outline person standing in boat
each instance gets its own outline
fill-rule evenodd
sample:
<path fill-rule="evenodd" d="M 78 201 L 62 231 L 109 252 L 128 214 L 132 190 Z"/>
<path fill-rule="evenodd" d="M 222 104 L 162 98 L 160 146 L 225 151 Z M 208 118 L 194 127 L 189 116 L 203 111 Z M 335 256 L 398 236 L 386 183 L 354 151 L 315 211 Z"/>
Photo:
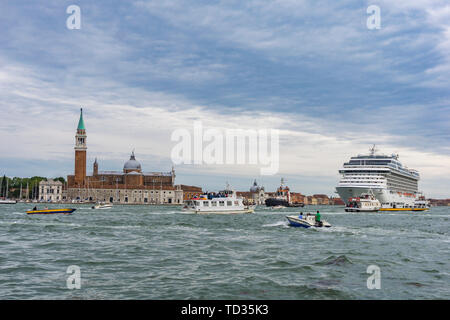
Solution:
<path fill-rule="evenodd" d="M 316 224 L 319 226 L 322 226 L 322 222 L 320 221 L 321 217 L 320 213 L 318 210 L 315 217 Z"/>
<path fill-rule="evenodd" d="M 320 217 L 320 213 L 318 210 L 315 217 L 315 220 L 318 222 L 320 222 L 321 216 Z"/>

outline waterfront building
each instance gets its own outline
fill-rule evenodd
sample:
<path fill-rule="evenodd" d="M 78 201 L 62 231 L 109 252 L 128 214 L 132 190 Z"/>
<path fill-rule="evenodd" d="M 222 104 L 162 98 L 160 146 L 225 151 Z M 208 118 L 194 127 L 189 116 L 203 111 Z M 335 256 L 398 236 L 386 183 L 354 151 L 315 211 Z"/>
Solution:
<path fill-rule="evenodd" d="M 329 197 L 327 195 L 323 194 L 314 194 L 313 197 L 314 198 L 317 200 L 317 204 L 320 205 L 328 205 L 330 204 Z"/>
<path fill-rule="evenodd" d="M 190 200 L 195 197 L 199 197 L 204 194 L 204 193 L 201 187 L 192 186 L 186 185 L 180 185 L 180 187 L 183 191 L 183 199 L 186 200 Z"/>
<path fill-rule="evenodd" d="M 257 183 L 256 179 L 255 179 L 253 184 L 250 188 L 248 192 L 246 191 L 240 191 L 236 192 L 237 196 L 244 198 L 244 202 L 249 205 L 264 205 L 267 195 L 263 186 L 259 186 Z"/>
<path fill-rule="evenodd" d="M 267 199 L 265 191 L 264 186 L 259 186 L 257 183 L 256 179 L 255 179 L 253 184 L 250 189 L 250 196 L 254 205 L 263 205 L 265 204 L 265 200 Z"/>
<path fill-rule="evenodd" d="M 144 172 L 133 151 L 130 156 L 129 160 L 125 162 L 122 171 L 99 171 L 99 163 L 96 158 L 92 166 L 92 175 L 86 175 L 86 164 L 87 138 L 86 129 L 83 117 L 82 108 L 75 137 L 75 171 L 73 175 L 68 175 L 67 180 L 67 199 L 73 201 L 106 202 L 128 204 L 183 204 L 183 193 L 182 186 L 174 186 L 175 172 L 173 166 L 171 171 L 165 172 Z"/>
<path fill-rule="evenodd" d="M 48 181 L 43 180 L 39 182 L 39 201 L 42 202 L 59 202 L 63 200 L 63 184 L 61 181 L 57 181 L 50 179 L 46 180 Z"/>
<path fill-rule="evenodd" d="M 303 195 L 303 194 L 295 192 L 290 192 L 291 203 L 296 204 L 306 204 L 305 202 L 306 196 Z"/>
<path fill-rule="evenodd" d="M 337 197 L 335 198 L 331 198 L 330 200 L 330 204 L 335 205 L 345 205 L 344 201 L 341 198 Z"/>
<path fill-rule="evenodd" d="M 318 202 L 317 198 L 316 198 L 312 196 L 308 196 L 307 199 L 307 204 L 310 205 L 317 205 L 318 203 Z"/>

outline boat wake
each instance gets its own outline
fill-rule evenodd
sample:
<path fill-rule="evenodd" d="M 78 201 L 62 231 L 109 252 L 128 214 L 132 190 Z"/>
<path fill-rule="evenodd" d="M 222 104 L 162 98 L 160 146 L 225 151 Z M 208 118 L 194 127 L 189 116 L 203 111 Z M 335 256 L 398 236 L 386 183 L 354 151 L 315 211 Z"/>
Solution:
<path fill-rule="evenodd" d="M 288 223 L 284 221 L 278 221 L 278 222 L 270 224 L 266 224 L 262 226 L 264 227 L 274 227 L 283 226 L 288 227 Z"/>

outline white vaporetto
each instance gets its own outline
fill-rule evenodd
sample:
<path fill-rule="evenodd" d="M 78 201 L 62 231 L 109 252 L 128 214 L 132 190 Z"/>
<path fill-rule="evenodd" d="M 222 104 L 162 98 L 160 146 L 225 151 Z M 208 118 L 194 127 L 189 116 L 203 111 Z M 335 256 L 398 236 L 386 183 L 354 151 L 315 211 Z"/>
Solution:
<path fill-rule="evenodd" d="M 244 199 L 237 196 L 235 191 L 230 189 L 230 188 L 227 184 L 227 188 L 223 191 L 216 193 L 209 193 L 197 196 L 189 200 L 185 201 L 185 205 L 183 211 L 195 213 L 200 214 L 226 214 L 249 213 L 254 213 L 255 206 L 244 205 Z"/>

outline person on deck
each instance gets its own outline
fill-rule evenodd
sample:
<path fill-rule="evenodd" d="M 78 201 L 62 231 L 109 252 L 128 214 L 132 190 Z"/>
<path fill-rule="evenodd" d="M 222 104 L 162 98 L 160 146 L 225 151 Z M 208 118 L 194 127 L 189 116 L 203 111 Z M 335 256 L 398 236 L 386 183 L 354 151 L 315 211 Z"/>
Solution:
<path fill-rule="evenodd" d="M 315 218 L 316 221 L 319 222 L 320 222 L 321 217 L 319 211 L 317 211 Z"/>
<path fill-rule="evenodd" d="M 298 219 L 303 219 L 303 214 L 301 211 L 298 217 L 300 218 Z"/>
<path fill-rule="evenodd" d="M 319 220 L 321 219 L 320 213 L 318 210 L 315 217 L 316 224 L 317 225 L 315 226 L 322 227 L 323 223 Z"/>

